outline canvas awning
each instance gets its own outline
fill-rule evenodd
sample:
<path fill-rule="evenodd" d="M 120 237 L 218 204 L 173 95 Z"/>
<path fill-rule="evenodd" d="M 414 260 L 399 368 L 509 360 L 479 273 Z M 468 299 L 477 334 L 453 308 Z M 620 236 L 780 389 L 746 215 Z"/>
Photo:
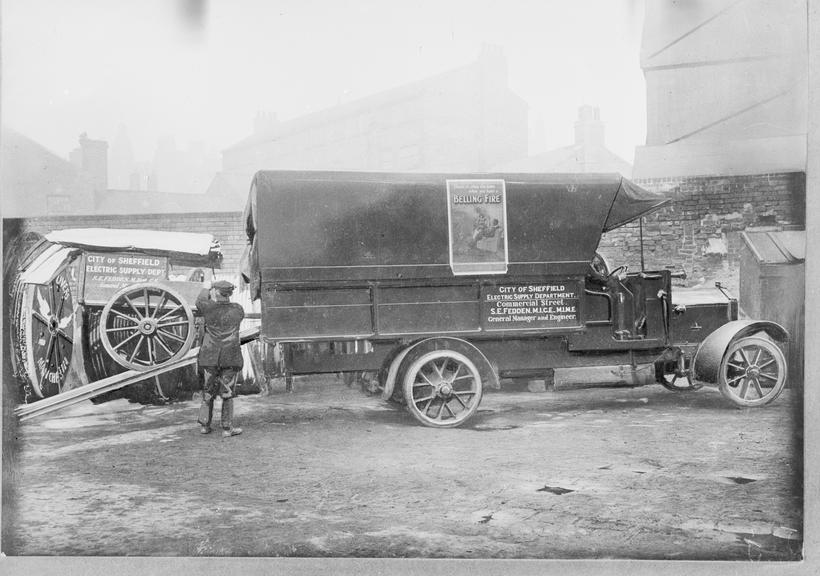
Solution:
<path fill-rule="evenodd" d="M 660 194 L 646 190 L 625 178 L 622 178 L 603 228 L 604 233 L 610 231 L 633 221 L 660 208 L 671 201 L 667 198 Z"/>

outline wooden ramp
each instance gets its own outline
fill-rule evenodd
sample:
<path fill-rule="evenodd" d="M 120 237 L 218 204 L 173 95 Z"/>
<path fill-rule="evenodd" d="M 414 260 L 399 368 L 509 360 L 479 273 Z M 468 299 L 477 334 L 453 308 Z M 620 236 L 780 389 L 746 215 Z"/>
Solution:
<path fill-rule="evenodd" d="M 33 403 L 19 406 L 14 411 L 21 421 L 26 420 L 56 411 L 111 391 L 120 389 L 158 375 L 186 366 L 196 364 L 199 347 L 191 349 L 188 353 L 175 361 L 159 365 L 145 371 L 130 370 L 68 391 Z M 242 344 L 255 340 L 259 337 L 260 329 L 259 326 L 240 331 L 240 340 Z"/>

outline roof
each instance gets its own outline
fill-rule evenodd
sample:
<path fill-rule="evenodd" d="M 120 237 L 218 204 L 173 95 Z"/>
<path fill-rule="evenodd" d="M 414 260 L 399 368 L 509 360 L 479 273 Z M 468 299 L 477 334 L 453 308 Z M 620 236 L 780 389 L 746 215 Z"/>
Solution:
<path fill-rule="evenodd" d="M 357 99 L 289 120 L 278 122 L 273 126 L 252 135 L 228 147 L 223 151 L 227 152 L 253 146 L 261 143 L 281 138 L 293 133 L 297 133 L 315 125 L 322 125 L 357 114 L 362 114 L 373 111 L 397 101 L 412 100 L 429 88 L 433 88 L 437 94 L 448 90 L 450 86 L 458 86 L 460 91 L 464 83 L 454 79 L 457 75 L 471 74 L 480 70 L 483 63 L 481 56 L 477 61 L 419 80 Z M 509 98 L 513 99 L 523 106 L 527 106 L 526 101 L 512 91 L 505 84 L 504 88 Z M 483 77 L 479 72 L 475 77 L 477 83 L 483 81 Z"/>
<path fill-rule="evenodd" d="M 57 197 L 68 199 L 74 195 L 78 187 L 78 171 L 72 164 L 33 140 L 3 125 L 0 137 L 0 189 L 2 196 L 3 217 L 20 217 L 40 215 L 56 208 L 48 203 Z M 89 211 L 88 206 L 80 206 L 79 210 Z M 79 201 L 75 198 L 71 200 L 76 204 Z"/>
<path fill-rule="evenodd" d="M 236 211 L 241 210 L 246 201 L 248 193 L 253 177 L 253 172 L 227 171 L 220 171 L 215 174 L 213 179 L 206 190 L 207 197 L 214 200 L 221 205 L 230 206 L 229 210 Z"/>
<path fill-rule="evenodd" d="M 764 264 L 793 264 L 805 262 L 805 231 L 746 231 L 741 234 L 745 242 L 759 263 Z"/>

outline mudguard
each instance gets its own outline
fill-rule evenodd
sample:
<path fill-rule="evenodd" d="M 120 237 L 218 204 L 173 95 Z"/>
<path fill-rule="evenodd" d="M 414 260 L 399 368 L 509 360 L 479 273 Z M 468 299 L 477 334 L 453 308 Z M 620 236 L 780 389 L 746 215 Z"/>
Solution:
<path fill-rule="evenodd" d="M 739 339 L 762 331 L 777 342 L 788 342 L 789 335 L 785 328 L 776 323 L 768 321 L 744 320 L 736 320 L 725 324 L 707 336 L 701 343 L 696 352 L 692 361 L 692 372 L 695 379 L 705 382 L 716 383 L 721 362 L 726 351 L 732 343 Z"/>
<path fill-rule="evenodd" d="M 500 385 L 496 371 L 488 359 L 476 346 L 465 340 L 453 337 L 431 337 L 417 341 L 402 349 L 387 359 L 385 367 L 382 371 L 384 386 L 381 397 L 386 400 L 393 396 L 396 382 L 402 370 L 410 364 L 404 361 L 410 352 L 422 353 L 437 349 L 452 349 L 463 353 L 474 360 L 479 371 L 484 386 L 488 388 L 500 389 Z"/>

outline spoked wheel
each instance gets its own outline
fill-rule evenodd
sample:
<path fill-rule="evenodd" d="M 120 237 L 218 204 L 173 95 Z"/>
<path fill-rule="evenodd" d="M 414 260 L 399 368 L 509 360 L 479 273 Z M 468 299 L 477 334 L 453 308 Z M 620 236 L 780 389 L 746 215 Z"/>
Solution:
<path fill-rule="evenodd" d="M 456 350 L 432 350 L 421 356 L 409 365 L 403 378 L 403 390 L 407 406 L 412 416 L 426 426 L 441 428 L 455 427 L 466 421 L 476 412 L 482 396 L 482 381 L 478 370 L 473 362 L 465 355 Z"/>
<path fill-rule="evenodd" d="M 675 392 L 695 391 L 700 389 L 703 386 L 694 382 L 689 373 L 681 374 L 673 373 L 662 375 L 660 383 L 661 385 L 668 390 Z"/>
<path fill-rule="evenodd" d="M 771 340 L 758 336 L 752 336 L 739 339 L 729 347 L 721 363 L 718 379 L 719 389 L 723 396 L 737 405 L 744 407 L 762 406 L 775 400 L 784 389 L 787 376 L 787 367 L 784 355 L 778 346 Z"/>
<path fill-rule="evenodd" d="M 173 361 L 185 355 L 190 349 L 195 338 L 194 319 L 192 310 L 178 293 L 167 287 L 154 284 L 138 284 L 121 289 L 105 306 L 100 317 L 100 339 L 107 353 L 119 364 L 128 369 L 143 371 L 157 365 Z"/>
<path fill-rule="evenodd" d="M 695 391 L 702 388 L 702 384 L 696 382 L 692 379 L 691 366 L 691 359 L 685 357 L 684 353 L 678 352 L 672 373 L 665 373 L 663 362 L 656 366 L 656 379 L 665 389 L 675 392 Z"/>
<path fill-rule="evenodd" d="M 74 335 L 74 308 L 66 269 L 47 285 L 31 284 L 19 284 L 16 288 L 15 303 L 19 302 L 19 308 L 16 307 L 17 343 L 16 349 L 30 390 L 34 398 L 45 398 L 58 394 L 63 391 L 71 363 Z"/>

